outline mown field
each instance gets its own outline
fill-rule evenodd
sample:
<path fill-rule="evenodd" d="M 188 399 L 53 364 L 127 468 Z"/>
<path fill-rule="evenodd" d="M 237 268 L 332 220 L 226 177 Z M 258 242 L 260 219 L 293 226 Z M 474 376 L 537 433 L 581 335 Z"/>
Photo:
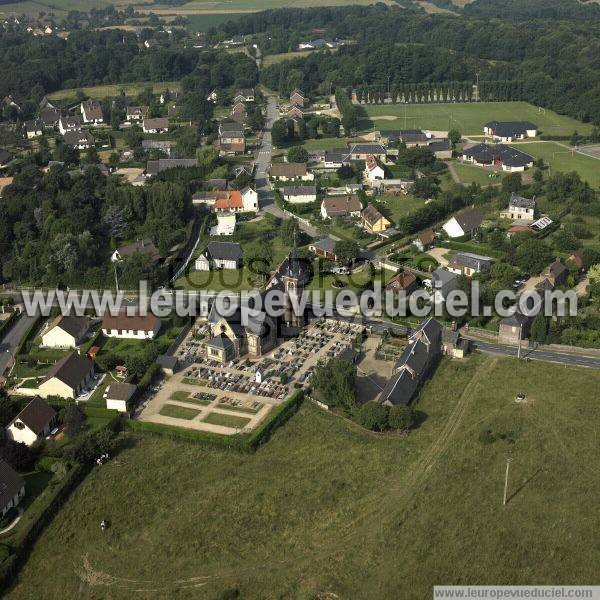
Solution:
<path fill-rule="evenodd" d="M 582 123 L 572 118 L 560 115 L 547 109 L 541 112 L 534 106 L 526 102 L 483 102 L 481 103 L 432 104 L 388 105 L 367 105 L 363 106 L 369 119 L 364 121 L 364 126 L 378 130 L 407 129 L 420 128 L 438 131 L 457 129 L 464 135 L 483 135 L 483 125 L 490 120 L 529 120 L 538 126 L 542 134 L 567 136 L 572 134 L 574 130 L 584 133 L 591 130 L 591 125 Z"/>
<path fill-rule="evenodd" d="M 124 90 L 127 95 L 136 95 L 150 86 L 155 94 L 168 90 L 175 91 L 180 89 L 180 82 L 173 81 L 171 82 L 140 82 L 102 85 L 96 86 L 67 89 L 60 90 L 47 95 L 52 100 L 63 100 L 75 98 L 78 91 L 94 99 L 100 100 L 119 95 L 120 91 Z"/>
<path fill-rule="evenodd" d="M 136 439 L 135 445 L 90 473 L 42 534 L 7 598 L 216 598 L 226 591 L 239 590 L 239 598 L 430 598 L 432 584 L 592 584 L 597 582 L 600 477 L 598 471 L 600 448 L 597 442 L 599 372 L 476 355 L 465 361 L 444 361 L 423 391 L 418 405 L 422 424 L 407 437 L 373 434 L 307 403 L 254 455 L 242 455 L 156 437 Z M 501 505 L 507 456 L 512 458 L 507 506 Z M 527 405 L 513 402 L 518 392 L 527 393 Z M 105 518 L 111 526 L 103 533 L 98 525 Z"/>
<path fill-rule="evenodd" d="M 121 9 L 126 7 L 130 2 L 123 0 L 26 0 L 23 2 L 16 2 L 0 5 L 0 16 L 9 15 L 20 15 L 24 14 L 33 17 L 37 17 L 41 11 L 48 14 L 52 13 L 58 17 L 66 17 L 69 11 L 74 10 L 88 12 L 92 8 L 100 9 L 110 5 L 114 6 Z M 139 5 L 152 4 L 152 2 L 140 0 Z"/>

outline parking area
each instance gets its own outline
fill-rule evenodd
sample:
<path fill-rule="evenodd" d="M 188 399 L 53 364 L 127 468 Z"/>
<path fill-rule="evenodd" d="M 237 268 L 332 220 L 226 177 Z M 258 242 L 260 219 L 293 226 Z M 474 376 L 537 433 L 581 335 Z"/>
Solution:
<path fill-rule="evenodd" d="M 266 356 L 253 360 L 244 357 L 230 362 L 225 365 L 207 358 L 203 342 L 192 332 L 184 339 L 176 354 L 182 366 L 180 371 L 161 383 L 153 397 L 145 402 L 138 416 L 140 420 L 184 427 L 228 435 L 254 429 L 269 413 L 272 407 L 277 405 L 287 398 L 294 388 L 307 386 L 317 363 L 337 356 L 350 346 L 362 330 L 362 325 L 333 320 L 321 320 L 312 323 L 296 338 L 282 342 Z"/>

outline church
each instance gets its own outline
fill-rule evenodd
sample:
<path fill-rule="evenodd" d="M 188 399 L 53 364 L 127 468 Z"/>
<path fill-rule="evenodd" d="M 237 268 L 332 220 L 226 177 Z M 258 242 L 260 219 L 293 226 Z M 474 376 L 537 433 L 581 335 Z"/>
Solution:
<path fill-rule="evenodd" d="M 256 316 L 249 315 L 246 324 L 242 323 L 242 312 L 240 307 L 230 316 L 223 316 L 218 313 L 216 303 L 212 306 L 208 319 L 212 338 L 206 343 L 207 358 L 224 363 L 247 355 L 250 358 L 258 358 L 270 352 L 277 344 L 279 338 L 297 335 L 306 323 L 305 315 L 296 315 L 292 305 L 292 296 L 300 298 L 310 275 L 309 266 L 298 258 L 295 240 L 291 251 L 278 267 L 267 284 L 263 297 L 268 291 L 277 289 L 283 291 L 285 300 L 284 314 L 280 317 L 273 317 L 262 311 Z"/>

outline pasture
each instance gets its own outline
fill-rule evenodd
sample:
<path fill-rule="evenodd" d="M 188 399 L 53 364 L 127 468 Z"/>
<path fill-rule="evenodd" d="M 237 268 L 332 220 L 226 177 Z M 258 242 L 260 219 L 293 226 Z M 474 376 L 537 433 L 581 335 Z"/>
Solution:
<path fill-rule="evenodd" d="M 568 136 L 576 130 L 583 134 L 591 131 L 591 125 L 582 123 L 574 119 L 556 113 L 548 109 L 541 110 L 526 102 L 483 102 L 479 103 L 366 105 L 362 106 L 369 118 L 363 121 L 364 127 L 377 130 L 410 129 L 426 129 L 436 131 L 446 131 L 457 128 L 463 135 L 475 135 L 483 136 L 483 125 L 490 120 L 506 121 L 527 120 L 537 125 L 542 134 Z"/>
<path fill-rule="evenodd" d="M 421 424 L 409 435 L 375 434 L 306 403 L 256 454 L 240 454 L 160 437 L 136 437 L 134 445 L 91 472 L 40 536 L 7 598 L 102 597 L 219 598 L 238 590 L 240 598 L 395 598 L 427 598 L 434 583 L 457 584 L 593 584 L 597 579 L 599 514 L 595 500 L 600 492 L 597 466 L 600 456 L 596 430 L 600 409 L 596 400 L 600 371 L 558 367 L 475 354 L 464 361 L 444 359 L 417 401 Z M 506 457 L 512 458 L 506 507 L 502 503 Z M 527 394 L 527 403 L 514 403 L 517 393 Z M 98 525 L 103 518 L 110 524 L 104 533 Z"/>
<path fill-rule="evenodd" d="M 68 89 L 64 89 L 48 94 L 48 99 L 57 101 L 64 100 L 75 99 L 78 91 L 80 91 L 88 97 L 98 100 L 118 96 L 123 89 L 126 95 L 131 96 L 135 96 L 150 86 L 156 95 L 166 90 L 176 91 L 180 89 L 180 82 L 172 81 L 170 82 L 140 82 L 113 84 Z"/>

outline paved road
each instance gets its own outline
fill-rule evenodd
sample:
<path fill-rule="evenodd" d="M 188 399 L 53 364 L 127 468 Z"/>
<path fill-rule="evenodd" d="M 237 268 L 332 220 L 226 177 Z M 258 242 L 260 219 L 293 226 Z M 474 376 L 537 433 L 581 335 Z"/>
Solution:
<path fill-rule="evenodd" d="M 21 339 L 35 319 L 35 317 L 30 317 L 23 313 L 5 336 L 0 345 L 0 375 L 4 373 L 5 370 L 14 357 L 14 353 Z"/>

